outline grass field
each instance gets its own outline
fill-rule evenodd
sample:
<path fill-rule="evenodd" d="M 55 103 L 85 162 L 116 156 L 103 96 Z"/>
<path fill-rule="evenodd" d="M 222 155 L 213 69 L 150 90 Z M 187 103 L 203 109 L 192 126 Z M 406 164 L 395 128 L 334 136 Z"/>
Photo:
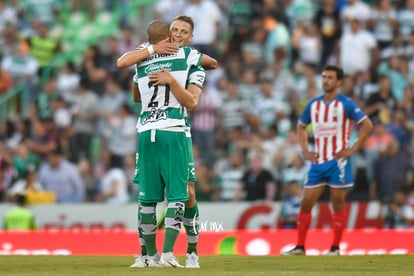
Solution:
<path fill-rule="evenodd" d="M 128 268 L 133 261 L 133 257 L 94 256 L 0 256 L 0 275 L 34 275 L 38 276 L 51 275 L 100 275 L 104 276 L 119 275 L 166 275 L 170 276 L 179 275 L 215 276 L 228 275 L 302 275 L 316 275 L 320 276 L 331 275 L 396 275 L 401 276 L 414 275 L 414 255 L 378 255 L 374 256 L 269 256 L 263 257 L 229 256 L 217 256 L 201 257 L 201 269 L 136 268 Z M 184 264 L 184 257 L 179 256 L 180 261 Z"/>

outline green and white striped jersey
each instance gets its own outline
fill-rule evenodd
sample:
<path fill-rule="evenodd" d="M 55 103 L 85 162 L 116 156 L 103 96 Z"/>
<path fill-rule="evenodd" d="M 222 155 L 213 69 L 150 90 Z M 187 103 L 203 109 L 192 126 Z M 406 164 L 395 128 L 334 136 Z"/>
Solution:
<path fill-rule="evenodd" d="M 185 126 L 185 109 L 177 100 L 168 85 L 159 85 L 155 86 L 150 83 L 149 78 L 150 73 L 160 72 L 162 67 L 170 73 L 182 87 L 186 87 L 190 68 L 199 65 L 201 60 L 202 54 L 190 47 L 180 47 L 178 52 L 172 55 L 158 54 L 153 54 L 137 65 L 136 69 L 137 81 L 141 96 L 142 106 L 142 110 L 137 125 L 138 132 L 141 132 L 152 129 L 161 129 L 176 126 Z"/>

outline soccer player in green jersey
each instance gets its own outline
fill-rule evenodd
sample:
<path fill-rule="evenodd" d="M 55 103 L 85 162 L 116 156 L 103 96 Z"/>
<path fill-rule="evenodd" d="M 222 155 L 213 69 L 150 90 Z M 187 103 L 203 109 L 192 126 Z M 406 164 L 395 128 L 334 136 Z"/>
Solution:
<path fill-rule="evenodd" d="M 199 267 L 196 247 L 198 238 L 197 224 L 198 216 L 198 210 L 195 198 L 194 189 L 194 182 L 196 181 L 192 159 L 191 142 L 191 136 L 187 135 L 187 140 L 189 144 L 190 154 L 192 168 L 190 168 L 190 182 L 189 184 L 190 200 L 186 202 L 186 208 L 184 221 L 185 227 L 187 231 L 189 243 L 186 264 L 187 267 Z M 188 44 L 192 36 L 192 28 L 193 26 L 192 19 L 188 17 L 177 17 L 171 25 L 171 32 L 172 38 L 176 38 L 175 42 L 182 44 Z M 147 51 L 137 50 L 133 54 L 125 54 L 119 60 L 118 65 L 125 65 L 124 60 L 129 58 L 128 62 L 135 62 L 144 57 L 151 54 L 155 48 L 159 49 L 157 45 L 154 45 L 152 50 L 147 49 Z M 199 82 L 200 80 L 204 81 L 204 74 L 196 73 L 203 69 L 202 68 L 192 67 L 191 72 L 188 77 L 188 83 L 193 84 Z M 200 63 L 205 63 L 209 67 L 217 67 L 217 62 L 213 59 L 205 55 Z M 134 84 L 133 89 L 134 101 L 140 101 L 140 95 L 137 91 L 136 87 Z M 166 45 L 166 40 L 161 40 L 160 45 Z M 156 30 L 157 28 L 152 25 L 150 29 Z M 186 131 L 189 135 L 189 126 Z M 196 97 L 198 103 L 199 94 Z M 142 246 L 143 239 L 140 239 Z M 173 50 L 173 46 L 168 49 Z M 136 266 L 141 267 L 141 264 Z M 192 108 L 191 104 L 189 107 Z M 135 262 L 132 266 L 136 264 Z"/>

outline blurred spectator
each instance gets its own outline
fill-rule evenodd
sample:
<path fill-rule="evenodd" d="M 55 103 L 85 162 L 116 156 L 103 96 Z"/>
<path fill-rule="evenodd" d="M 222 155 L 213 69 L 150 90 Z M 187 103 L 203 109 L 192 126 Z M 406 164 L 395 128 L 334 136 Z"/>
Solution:
<path fill-rule="evenodd" d="M 29 150 L 24 139 L 22 139 L 17 146 L 15 153 L 13 157 L 13 167 L 15 168 L 17 175 L 16 179 L 24 179 L 28 171 L 33 170 L 37 170 L 40 165 L 40 161 L 37 155 L 30 151 Z"/>
<path fill-rule="evenodd" d="M 39 92 L 33 104 L 32 109 L 32 113 L 31 111 L 32 118 L 36 118 L 41 120 L 47 118 L 53 118 L 52 102 L 60 96 L 60 95 L 57 89 L 57 81 L 55 77 L 51 76 L 52 77 L 48 78 L 43 87 Z"/>
<path fill-rule="evenodd" d="M 240 46 L 241 50 L 241 55 L 242 61 L 245 67 L 249 67 L 255 70 L 260 70 L 263 65 L 264 61 L 264 43 L 266 36 L 266 31 L 261 25 L 259 20 L 258 26 L 252 26 L 250 31 L 245 37 L 242 42 Z"/>
<path fill-rule="evenodd" d="M 16 173 L 12 165 L 12 152 L 11 148 L 8 147 L 2 143 L 0 143 L 0 202 L 3 202 L 5 199 L 5 195 L 6 191 L 12 184 L 16 176 Z"/>
<path fill-rule="evenodd" d="M 133 114 L 131 108 L 127 103 L 123 103 L 117 110 L 116 114 L 105 114 L 101 113 L 100 115 L 104 117 L 107 121 L 109 129 L 108 145 L 104 146 L 107 146 L 110 152 L 110 161 L 111 167 L 123 168 L 125 164 L 124 165 L 124 160 L 126 156 L 130 155 L 134 155 L 136 151 L 137 141 L 136 122 L 136 118 Z"/>
<path fill-rule="evenodd" d="M 229 157 L 217 162 L 215 170 L 216 171 L 218 180 L 220 184 L 220 201 L 230 201 L 234 199 L 244 171 L 244 156 L 241 151 L 236 151 L 231 153 Z"/>
<path fill-rule="evenodd" d="M 194 26 L 193 37 L 190 43 L 190 45 L 197 49 L 201 52 L 215 58 L 217 57 L 217 52 L 215 45 L 219 40 L 221 29 L 221 18 L 222 14 L 216 2 L 211 0 L 190 0 L 187 4 L 182 12 L 182 14 L 192 17 L 194 21 Z"/>
<path fill-rule="evenodd" d="M 260 155 L 255 155 L 250 157 L 249 162 L 249 166 L 244 172 L 237 189 L 234 197 L 234 201 L 245 200 L 252 202 L 262 202 L 266 204 L 271 204 L 275 198 L 276 192 L 276 185 L 273 178 L 271 174 L 268 170 L 264 169 L 262 163 L 262 159 Z"/>
<path fill-rule="evenodd" d="M 88 19 L 89 21 L 93 21 L 94 20 L 96 15 L 97 15 L 97 11 L 96 4 L 94 0 L 88 1 L 72 0 L 71 3 L 71 12 L 74 13 L 85 13 L 88 15 Z"/>
<path fill-rule="evenodd" d="M 97 127 L 98 132 L 103 140 L 103 144 L 107 145 L 109 139 L 112 134 L 112 131 L 109 125 L 108 116 L 116 114 L 119 109 L 126 101 L 126 95 L 119 86 L 113 79 L 110 78 L 105 81 L 105 90 L 102 96 L 98 98 L 99 104 L 99 109 L 100 117 L 98 118 Z"/>
<path fill-rule="evenodd" d="M 285 162 L 289 165 L 283 167 L 283 179 L 282 177 L 283 184 L 281 194 L 283 197 L 289 190 L 289 188 L 287 187 L 289 183 L 296 182 L 300 184 L 300 185 L 304 183 L 307 176 L 307 172 L 309 168 L 309 164 L 305 162 L 305 161 L 299 154 L 291 157 L 291 160 Z"/>
<path fill-rule="evenodd" d="M 408 121 L 407 116 L 404 110 L 396 110 L 392 115 L 392 121 L 386 126 L 390 134 L 398 141 L 399 145 L 399 152 L 408 153 L 410 143 L 413 132 L 413 124 Z"/>
<path fill-rule="evenodd" d="M 47 161 L 39 168 L 38 179 L 45 191 L 49 191 L 56 194 L 56 203 L 79 203 L 84 201 L 86 187 L 75 164 L 71 163 L 67 158 L 63 156 L 60 147 L 47 155 Z"/>
<path fill-rule="evenodd" d="M 249 110 L 249 104 L 247 100 L 242 97 L 239 93 L 237 85 L 233 81 L 229 81 L 224 84 L 224 91 L 222 107 L 220 111 L 220 121 L 222 122 L 224 131 L 226 132 L 236 127 L 243 127 L 243 128 L 247 125 L 246 114 Z"/>
<path fill-rule="evenodd" d="M 373 65 L 377 63 L 377 44 L 375 38 L 372 33 L 363 28 L 359 20 L 353 19 L 351 22 L 350 30 L 345 30 L 342 35 L 339 45 L 339 64 L 343 67 L 344 73 L 352 75 L 360 71 L 366 71 L 374 67 Z"/>
<path fill-rule="evenodd" d="M 253 103 L 253 112 L 257 119 L 261 123 L 259 128 L 260 132 L 264 132 L 272 125 L 276 124 L 276 115 L 279 110 L 283 109 L 288 108 L 287 103 L 280 99 L 274 97 L 272 89 L 272 81 L 267 79 L 261 81 L 261 85 L 260 94 L 256 98 Z"/>
<path fill-rule="evenodd" d="M 298 58 L 297 62 L 304 63 L 313 64 L 314 66 L 318 66 L 320 62 L 322 51 L 322 42 L 320 33 L 315 24 L 311 22 L 306 22 L 303 20 L 301 18 L 293 31 L 292 36 L 292 47 L 297 53 Z M 295 60 L 292 61 L 295 62 Z"/>
<path fill-rule="evenodd" d="M 408 81 L 402 73 L 400 69 L 402 65 L 401 60 L 399 56 L 393 55 L 387 61 L 382 63 L 378 69 L 378 73 L 382 75 L 386 75 L 390 80 L 391 90 L 392 94 L 398 103 L 403 99 L 404 90 L 408 85 Z"/>
<path fill-rule="evenodd" d="M 196 166 L 197 185 L 195 185 L 196 192 L 197 196 L 197 202 L 205 201 L 207 202 L 219 200 L 219 195 L 220 189 L 217 182 L 217 179 L 214 178 L 213 174 L 207 165 L 202 163 Z"/>
<path fill-rule="evenodd" d="M 264 24 L 263 24 L 267 32 L 265 43 L 265 64 L 271 64 L 275 62 L 278 62 L 285 68 L 289 66 L 289 59 L 291 48 L 291 35 L 287 27 L 283 22 L 279 21 L 271 15 L 267 15 L 267 16 L 263 18 Z"/>
<path fill-rule="evenodd" d="M 414 87 L 406 87 L 406 88 L 404 91 L 404 95 L 403 99 L 399 104 L 398 109 L 400 109 L 404 111 L 410 124 L 414 123 Z"/>
<path fill-rule="evenodd" d="M 328 64 L 331 57 L 334 53 L 335 48 L 336 44 L 341 36 L 341 27 L 340 12 L 335 4 L 336 0 L 325 0 L 320 8 L 316 12 L 314 19 L 314 21 L 321 32 L 322 47 L 322 51 L 320 63 L 321 65 Z"/>
<path fill-rule="evenodd" d="M 81 158 L 85 158 L 89 159 L 91 155 L 91 146 L 93 135 L 95 131 L 96 114 L 98 107 L 98 99 L 97 94 L 87 88 L 87 80 L 81 79 L 75 95 L 73 104 L 71 107 L 74 120 L 74 129 L 75 133 L 71 141 L 71 159 L 76 163 Z"/>
<path fill-rule="evenodd" d="M 84 51 L 82 56 L 80 70 L 80 74 L 82 82 L 82 86 L 87 89 L 90 90 L 99 96 L 103 95 L 104 89 L 104 81 L 106 78 L 108 73 L 106 69 L 103 67 L 103 63 L 101 51 L 97 45 L 91 45 Z"/>
<path fill-rule="evenodd" d="M 397 17 L 398 21 L 399 30 L 404 39 L 404 41 L 408 41 L 409 39 L 410 34 L 414 31 L 414 0 L 406 0 L 404 6 L 400 9 L 399 9 Z"/>
<path fill-rule="evenodd" d="M 296 229 L 297 219 L 300 210 L 301 196 L 301 186 L 299 182 L 294 179 L 286 184 L 287 186 L 286 192 L 282 199 L 282 207 L 280 216 L 281 228 L 284 229 Z"/>
<path fill-rule="evenodd" d="M 37 180 L 37 172 L 35 167 L 34 166 L 30 166 L 20 175 L 22 176 L 7 189 L 7 201 L 13 201 L 13 200 L 17 195 L 22 194 L 27 195 L 30 193 L 34 193 L 43 191 L 43 187 L 42 186 Z"/>
<path fill-rule="evenodd" d="M 38 20 L 40 21 L 36 21 L 36 25 L 35 33 L 31 36 L 25 39 L 29 46 L 31 54 L 35 57 L 39 65 L 38 72 L 38 77 L 44 77 L 43 73 L 44 74 L 51 73 L 46 70 L 51 70 L 53 67 L 53 61 L 61 51 L 61 45 L 60 38 L 50 36 L 50 27 L 46 22 Z"/>
<path fill-rule="evenodd" d="M 154 9 L 155 13 L 155 18 L 161 20 L 170 24 L 175 16 L 176 16 L 183 13 L 184 8 L 186 7 L 187 1 L 185 0 L 159 0 L 155 1 Z"/>
<path fill-rule="evenodd" d="M 392 5 L 391 0 L 379 0 L 376 7 L 373 10 L 371 16 L 370 23 L 373 27 L 373 32 L 377 41 L 379 49 L 383 49 L 388 46 L 392 43 L 394 34 L 398 27 L 397 14 L 396 9 Z"/>
<path fill-rule="evenodd" d="M 308 96 L 307 93 L 309 87 L 312 86 L 316 88 L 316 92 L 318 96 L 323 91 L 322 88 L 322 78 L 321 74 L 318 73 L 316 64 L 309 63 L 306 63 L 302 64 L 301 69 L 298 73 L 298 74 L 295 86 L 295 90 L 298 94 L 300 99 L 303 99 Z"/>
<path fill-rule="evenodd" d="M 191 114 L 191 131 L 193 139 L 193 143 L 197 146 L 204 161 L 208 166 L 212 166 L 216 158 L 214 150 L 215 142 L 214 138 L 216 134 L 215 134 L 217 115 L 217 111 L 221 106 L 221 96 L 215 87 L 207 82 L 204 88 L 196 109 Z"/>
<path fill-rule="evenodd" d="M 0 53 L 0 57 L 3 58 L 7 56 L 14 55 L 21 42 L 21 39 L 19 34 L 19 30 L 17 26 L 12 24 L 8 24 L 4 26 L 4 28 L 0 33 L 1 34 L 0 39 L 0 47 L 1 45 Z"/>
<path fill-rule="evenodd" d="M 364 111 L 365 111 L 372 121 L 379 121 L 384 123 L 388 123 L 390 119 L 390 114 L 396 109 L 397 105 L 397 101 L 393 95 L 391 89 L 390 79 L 386 76 L 380 76 L 379 81 L 379 88 L 378 92 L 372 93 L 369 97 L 366 102 Z"/>
<path fill-rule="evenodd" d="M 372 15 L 372 9 L 365 1 L 361 0 L 350 0 L 346 1 L 348 2 L 346 6 L 342 8 L 341 14 L 341 18 L 344 32 L 349 30 L 351 23 L 351 21 L 356 20 L 360 22 L 361 22 L 361 27 L 365 28 Z"/>
<path fill-rule="evenodd" d="M 303 19 L 304 20 L 308 22 L 312 19 L 314 11 L 314 1 L 300 0 L 285 0 L 287 1 L 282 1 L 283 5 L 282 8 L 284 8 L 287 16 L 288 16 L 289 20 L 290 30 L 293 30 L 297 25 L 299 20 Z"/>
<path fill-rule="evenodd" d="M 57 77 L 57 88 L 60 94 L 67 103 L 73 103 L 74 99 L 75 92 L 79 84 L 80 76 L 76 68 L 74 62 L 69 61 L 64 63 L 58 72 Z"/>
<path fill-rule="evenodd" d="M 38 63 L 35 57 L 30 54 L 28 47 L 24 42 L 21 42 L 18 47 L 12 49 L 11 55 L 6 55 L 2 60 L 1 64 L 1 68 L 12 76 L 13 80 L 15 84 L 25 84 L 32 91 L 34 91 L 34 86 L 37 80 L 37 71 L 39 67 Z"/>
<path fill-rule="evenodd" d="M 71 140 L 74 135 L 73 118 L 71 110 L 69 105 L 60 95 L 52 102 L 53 118 L 53 122 L 57 132 L 59 144 L 61 145 L 62 149 L 66 156 L 71 156 Z"/>
<path fill-rule="evenodd" d="M 242 70 L 241 78 L 240 78 L 238 83 L 237 86 L 238 93 L 243 100 L 244 100 L 250 105 L 255 101 L 260 94 L 260 90 L 261 86 L 259 82 L 258 75 L 252 68 L 247 67 Z"/>
<path fill-rule="evenodd" d="M 404 42 L 403 36 L 398 32 L 395 32 L 393 36 L 393 41 L 387 46 L 380 50 L 380 57 L 382 60 L 386 60 L 390 58 L 392 56 L 401 56 L 405 54 L 406 52 L 406 46 Z"/>
<path fill-rule="evenodd" d="M 123 204 L 128 203 L 129 199 L 128 192 L 128 184 L 125 173 L 122 168 L 116 167 L 112 167 L 104 174 L 101 180 L 98 188 L 99 190 L 96 196 L 95 202 L 104 202 L 110 204 Z"/>
<path fill-rule="evenodd" d="M 16 197 L 17 206 L 10 210 L 6 212 L 3 224 L 3 230 L 34 230 L 38 228 L 38 227 L 35 221 L 34 216 L 31 210 L 26 207 L 26 196 L 23 194 L 18 194 Z"/>
<path fill-rule="evenodd" d="M 5 28 L 7 24 L 16 25 L 18 22 L 17 10 L 12 6 L 9 5 L 8 1 L 4 0 L 0 1 L 0 32 L 2 32 Z"/>
<path fill-rule="evenodd" d="M 405 187 L 403 188 L 399 188 L 395 193 L 392 201 L 387 204 L 384 209 L 382 214 L 384 221 L 384 228 L 393 229 L 403 229 L 412 228 L 411 223 L 414 219 L 414 211 L 412 206 L 410 206 L 408 201 L 409 195 L 409 190 Z"/>
<path fill-rule="evenodd" d="M 85 184 L 86 191 L 85 192 L 85 201 L 88 202 L 94 202 L 97 194 L 98 190 L 97 184 L 98 180 L 95 174 L 94 175 L 93 167 L 90 161 L 84 158 L 78 162 L 78 169 L 80 176 L 82 180 Z"/>
<path fill-rule="evenodd" d="M 393 137 L 386 128 L 384 124 L 378 121 L 373 121 L 374 127 L 372 132 L 366 140 L 364 146 L 364 155 L 366 163 L 366 168 L 367 178 L 371 189 L 370 196 L 373 200 L 376 196 L 375 191 L 375 163 L 378 156 L 386 151 L 387 144 L 394 139 Z"/>
<path fill-rule="evenodd" d="M 356 74 L 355 92 L 359 99 L 363 101 L 366 102 L 370 95 L 378 91 L 379 89 L 378 83 L 376 80 L 376 73 L 370 70 L 366 71 L 361 71 Z M 361 106 L 365 106 L 365 102 L 363 105 L 362 103 Z"/>
<path fill-rule="evenodd" d="M 21 10 L 23 19 L 27 22 L 41 18 L 43 22 L 49 26 L 51 26 L 57 22 L 58 20 L 59 13 L 61 9 L 62 4 L 60 1 L 52 0 L 45 0 L 41 1 L 33 0 L 22 0 L 21 3 Z"/>
<path fill-rule="evenodd" d="M 413 169 L 411 162 L 404 153 L 399 153 L 399 144 L 397 140 L 393 139 L 387 143 L 384 153 L 379 156 L 374 165 L 374 172 L 377 198 L 384 202 L 388 202 L 393 199 L 396 192 L 399 188 L 412 184 L 412 179 L 408 179 L 408 175 L 412 175 Z"/>
<path fill-rule="evenodd" d="M 45 160 L 48 154 L 56 149 L 58 145 L 58 134 L 55 128 L 53 123 L 53 119 L 49 117 L 38 120 L 32 120 L 33 127 L 33 131 L 30 136 L 26 139 L 26 143 L 28 150 L 32 152 L 38 156 L 41 160 Z"/>

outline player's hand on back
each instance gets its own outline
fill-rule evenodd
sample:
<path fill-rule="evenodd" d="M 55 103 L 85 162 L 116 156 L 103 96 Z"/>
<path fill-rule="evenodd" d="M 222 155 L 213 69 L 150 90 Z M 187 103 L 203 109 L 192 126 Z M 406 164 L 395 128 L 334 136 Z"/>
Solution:
<path fill-rule="evenodd" d="M 173 76 L 169 73 L 169 71 L 161 67 L 162 72 L 158 72 L 152 73 L 149 77 L 150 83 L 155 86 L 156 85 L 167 85 L 171 84 L 174 80 Z"/>
<path fill-rule="evenodd" d="M 173 54 L 177 52 L 178 50 L 178 46 L 175 44 L 170 42 L 169 39 L 169 38 L 166 39 L 161 41 L 156 44 L 153 45 L 154 51 L 155 53 L 160 54 Z"/>

